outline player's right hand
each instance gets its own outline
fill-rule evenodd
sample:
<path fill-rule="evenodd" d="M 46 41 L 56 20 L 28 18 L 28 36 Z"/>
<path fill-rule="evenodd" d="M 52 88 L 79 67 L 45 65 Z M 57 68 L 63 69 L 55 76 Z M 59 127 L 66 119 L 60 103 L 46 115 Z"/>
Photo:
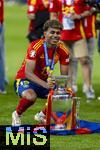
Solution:
<path fill-rule="evenodd" d="M 55 80 L 50 77 L 48 77 L 47 81 L 49 88 L 50 89 L 54 89 L 55 85 Z"/>

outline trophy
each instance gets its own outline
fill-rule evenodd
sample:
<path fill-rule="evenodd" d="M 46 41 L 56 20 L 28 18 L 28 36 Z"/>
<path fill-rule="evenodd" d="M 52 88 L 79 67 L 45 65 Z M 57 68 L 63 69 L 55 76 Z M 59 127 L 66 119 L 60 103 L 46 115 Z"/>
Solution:
<path fill-rule="evenodd" d="M 69 77 L 67 76 L 62 76 L 64 75 L 60 76 L 56 76 L 54 77 L 56 85 L 56 87 L 54 91 L 54 93 L 52 97 L 53 101 L 52 99 L 52 111 L 59 111 L 63 112 L 67 110 L 65 109 L 70 106 L 70 105 L 69 101 L 67 105 L 66 101 L 70 96 L 66 91 L 67 87 L 67 83 L 69 79 Z"/>
<path fill-rule="evenodd" d="M 48 96 L 47 107 L 47 124 L 55 124 L 54 130 L 66 130 L 64 129 L 68 130 L 76 128 L 77 124 L 77 102 L 78 98 L 73 95 L 73 91 L 71 89 L 69 85 L 70 77 L 62 75 L 60 76 L 52 76 L 53 80 L 55 80 L 56 88 L 53 90 L 51 90 Z"/>

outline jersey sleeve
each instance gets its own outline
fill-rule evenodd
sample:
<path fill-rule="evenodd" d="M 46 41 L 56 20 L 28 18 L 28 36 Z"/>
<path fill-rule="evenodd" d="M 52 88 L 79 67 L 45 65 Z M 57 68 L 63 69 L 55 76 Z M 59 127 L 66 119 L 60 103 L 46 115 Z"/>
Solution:
<path fill-rule="evenodd" d="M 32 44 L 30 44 L 27 50 L 26 59 L 33 60 L 35 61 L 37 56 L 37 53 L 35 49 L 34 50 L 34 45 Z"/>
<path fill-rule="evenodd" d="M 49 8 L 49 12 L 59 12 L 60 5 L 59 0 L 50 0 L 49 4 L 50 2 Z"/>
<path fill-rule="evenodd" d="M 78 14 L 80 14 L 84 12 L 85 0 L 77 0 L 76 2 L 75 0 L 74 6 L 75 12 Z"/>
<path fill-rule="evenodd" d="M 27 3 L 28 5 L 27 14 L 31 14 L 36 13 L 37 9 L 37 1 L 35 0 L 28 0 Z"/>

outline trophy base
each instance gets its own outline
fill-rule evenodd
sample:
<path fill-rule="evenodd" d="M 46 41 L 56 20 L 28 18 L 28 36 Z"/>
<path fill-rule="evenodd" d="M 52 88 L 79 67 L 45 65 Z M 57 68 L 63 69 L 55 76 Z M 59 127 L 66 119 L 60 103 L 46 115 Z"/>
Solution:
<path fill-rule="evenodd" d="M 66 126 L 63 124 L 56 124 L 54 130 L 65 130 Z"/>

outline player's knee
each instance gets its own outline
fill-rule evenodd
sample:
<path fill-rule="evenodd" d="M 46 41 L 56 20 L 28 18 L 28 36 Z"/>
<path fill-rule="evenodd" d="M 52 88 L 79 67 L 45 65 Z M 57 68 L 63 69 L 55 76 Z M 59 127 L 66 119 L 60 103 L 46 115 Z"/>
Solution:
<path fill-rule="evenodd" d="M 89 56 L 89 64 L 93 64 L 93 60 L 91 56 Z"/>
<path fill-rule="evenodd" d="M 21 96 L 29 100 L 34 101 L 36 100 L 37 96 L 35 92 L 33 91 L 25 91 L 21 94 L 23 95 Z"/>
<path fill-rule="evenodd" d="M 82 66 L 85 66 L 89 64 L 89 58 L 87 57 L 83 57 L 85 58 L 81 58 L 80 61 Z"/>
<path fill-rule="evenodd" d="M 26 99 L 34 101 L 36 99 L 36 95 L 28 93 L 26 96 Z"/>

